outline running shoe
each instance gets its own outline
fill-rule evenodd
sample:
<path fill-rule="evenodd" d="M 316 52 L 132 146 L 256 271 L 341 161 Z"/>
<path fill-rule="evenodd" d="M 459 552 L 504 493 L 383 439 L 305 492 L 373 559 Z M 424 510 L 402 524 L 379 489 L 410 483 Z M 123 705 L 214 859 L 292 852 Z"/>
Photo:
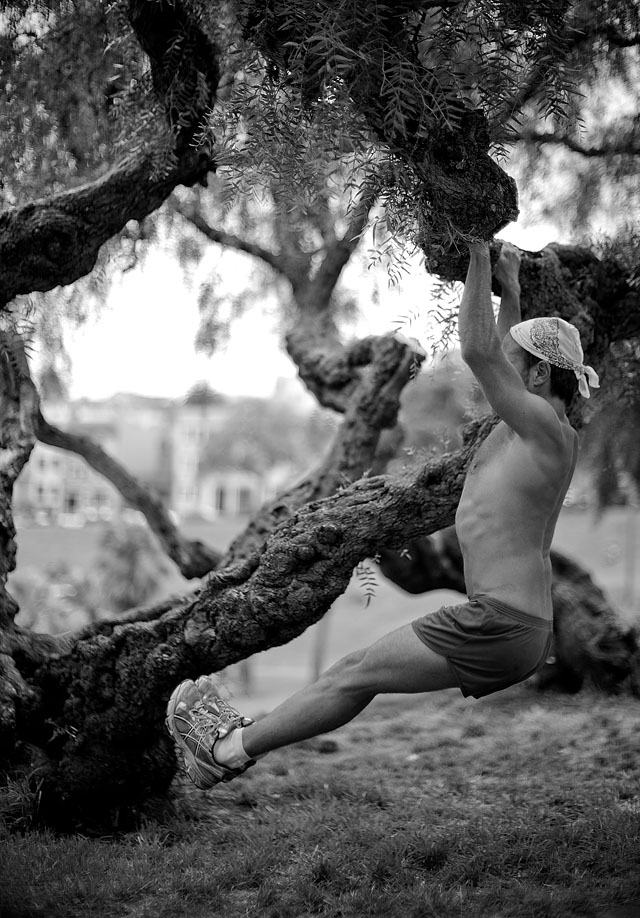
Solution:
<path fill-rule="evenodd" d="M 178 751 L 184 760 L 185 770 L 192 781 L 199 789 L 207 789 L 218 783 L 229 781 L 246 771 L 256 760 L 251 760 L 240 768 L 232 769 L 216 762 L 213 752 L 216 741 L 234 729 L 252 724 L 252 719 L 242 716 L 215 693 L 210 677 L 200 677 L 200 686 L 191 680 L 185 680 L 173 691 L 167 707 L 166 726 L 176 745 Z"/>

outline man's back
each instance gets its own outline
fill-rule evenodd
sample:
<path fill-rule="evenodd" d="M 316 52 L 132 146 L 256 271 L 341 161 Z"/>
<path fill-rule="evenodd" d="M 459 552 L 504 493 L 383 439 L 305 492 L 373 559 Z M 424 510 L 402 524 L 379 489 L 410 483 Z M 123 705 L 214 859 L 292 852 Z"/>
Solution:
<path fill-rule="evenodd" d="M 456 517 L 456 528 L 463 555 L 465 579 L 469 595 L 493 597 L 535 615 L 551 619 L 551 574 L 549 551 L 555 525 L 577 460 L 577 435 L 564 418 L 559 422 L 560 448 L 545 449 L 543 444 L 521 438 L 502 420 L 481 447 L 468 473 Z"/>

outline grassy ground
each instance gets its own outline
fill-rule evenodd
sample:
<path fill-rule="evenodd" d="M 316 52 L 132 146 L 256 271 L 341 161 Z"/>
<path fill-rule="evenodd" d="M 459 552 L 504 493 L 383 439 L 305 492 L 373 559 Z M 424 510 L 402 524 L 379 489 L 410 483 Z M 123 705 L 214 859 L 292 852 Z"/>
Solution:
<path fill-rule="evenodd" d="M 592 918 L 608 907 L 640 898 L 640 734 L 637 728 L 638 702 L 628 698 L 602 698 L 588 692 L 572 697 L 542 696 L 526 685 L 479 701 L 465 700 L 454 690 L 433 695 L 379 698 L 361 717 L 335 733 L 269 755 L 239 780 L 204 793 L 196 790 L 181 777 L 175 781 L 173 812 L 149 821 L 136 832 L 119 838 L 59 838 L 38 831 L 15 836 L 0 828 L 0 915 L 4 918 L 215 918 L 304 918 L 310 916 L 365 918 Z"/>

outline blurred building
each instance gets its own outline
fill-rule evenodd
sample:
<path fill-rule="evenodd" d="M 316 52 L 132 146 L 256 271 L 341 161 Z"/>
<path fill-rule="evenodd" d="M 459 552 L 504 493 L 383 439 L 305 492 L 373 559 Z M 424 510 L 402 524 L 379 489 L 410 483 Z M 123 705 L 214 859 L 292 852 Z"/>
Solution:
<path fill-rule="evenodd" d="M 238 403 L 237 399 L 214 393 L 205 386 L 199 386 L 191 392 L 184 402 L 123 394 L 101 401 L 80 400 L 72 402 L 52 401 L 44 405 L 43 411 L 49 423 L 67 432 L 90 438 L 144 485 L 160 496 L 179 518 L 197 517 L 209 520 L 226 515 L 244 515 L 254 512 L 292 477 L 292 468 L 282 463 L 263 468 L 245 467 L 243 463 L 234 461 L 233 449 L 224 449 L 217 459 L 211 460 L 211 449 Z M 38 443 L 14 487 L 14 509 L 18 515 L 42 524 L 55 523 L 77 527 L 89 522 L 111 520 L 122 512 L 125 504 L 118 491 L 77 454 Z M 279 400 L 287 401 L 283 391 L 278 391 Z"/>
<path fill-rule="evenodd" d="M 233 408 L 234 401 L 202 387 L 187 398 L 184 404 L 176 407 L 171 433 L 172 474 L 171 507 L 180 518 L 200 516 L 209 520 L 222 514 L 248 512 L 254 507 L 256 481 L 247 481 L 244 477 L 221 470 L 216 474 L 203 474 L 202 459 L 208 443 L 221 433 L 228 415 Z"/>
<path fill-rule="evenodd" d="M 242 400 L 221 395 L 201 386 L 189 395 L 183 404 L 176 406 L 171 433 L 172 485 L 170 505 L 179 518 L 199 517 L 208 520 L 224 516 L 246 515 L 255 512 L 291 474 L 288 468 L 247 464 L 228 438 L 228 422 Z"/>
<path fill-rule="evenodd" d="M 81 457 L 71 452 L 37 442 L 29 461 L 18 478 L 14 487 L 14 513 L 44 525 L 56 523 L 80 526 L 89 521 L 109 521 L 118 513 L 122 505 L 122 500 L 118 492 L 104 477 L 93 471 Z M 89 436 L 112 455 L 117 437 L 116 430 L 111 424 L 101 421 L 79 423 L 73 416 L 72 406 L 59 406 L 59 410 L 48 410 L 48 420 L 52 424 L 79 435 Z"/>
<path fill-rule="evenodd" d="M 43 408 L 48 422 L 66 432 L 89 438 L 145 485 L 167 499 L 170 492 L 171 473 L 170 458 L 170 431 L 173 403 L 169 400 L 142 399 L 136 396 L 118 395 L 103 401 L 49 402 Z M 118 491 L 100 474 L 92 469 L 80 455 L 37 442 L 28 463 L 20 475 L 14 488 L 14 508 L 17 513 L 44 524 L 83 525 L 87 522 L 113 519 L 123 508 L 123 501 Z"/>

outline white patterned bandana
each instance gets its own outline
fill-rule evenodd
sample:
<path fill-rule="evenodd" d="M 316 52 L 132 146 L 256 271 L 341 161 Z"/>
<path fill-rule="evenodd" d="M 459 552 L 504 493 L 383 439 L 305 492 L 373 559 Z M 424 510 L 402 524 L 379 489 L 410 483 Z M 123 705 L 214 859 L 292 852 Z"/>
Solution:
<path fill-rule="evenodd" d="M 551 317 L 539 317 L 513 325 L 509 331 L 514 340 L 524 349 L 535 356 L 559 367 L 573 370 L 578 380 L 580 394 L 586 398 L 590 397 L 589 386 L 596 388 L 600 386 L 598 375 L 592 367 L 583 365 L 584 357 L 578 329 L 561 318 Z"/>

